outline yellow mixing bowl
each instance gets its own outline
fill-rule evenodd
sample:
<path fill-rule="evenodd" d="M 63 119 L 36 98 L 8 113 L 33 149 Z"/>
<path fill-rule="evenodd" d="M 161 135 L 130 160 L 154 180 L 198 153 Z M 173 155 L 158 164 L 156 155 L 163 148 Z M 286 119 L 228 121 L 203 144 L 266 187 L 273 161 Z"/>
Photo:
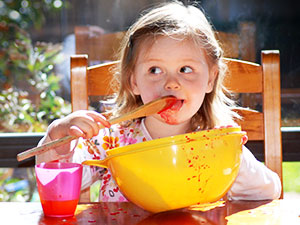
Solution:
<path fill-rule="evenodd" d="M 181 208 L 196 204 L 212 202 L 220 199 L 229 190 L 237 175 L 239 168 L 242 151 L 242 139 L 245 133 L 241 131 L 240 127 L 233 127 L 229 128 L 215 129 L 196 132 L 159 139 L 117 148 L 107 151 L 108 157 L 104 160 L 87 160 L 83 164 L 108 167 L 112 175 L 120 189 L 126 198 L 142 208 L 152 212 L 159 212 Z"/>

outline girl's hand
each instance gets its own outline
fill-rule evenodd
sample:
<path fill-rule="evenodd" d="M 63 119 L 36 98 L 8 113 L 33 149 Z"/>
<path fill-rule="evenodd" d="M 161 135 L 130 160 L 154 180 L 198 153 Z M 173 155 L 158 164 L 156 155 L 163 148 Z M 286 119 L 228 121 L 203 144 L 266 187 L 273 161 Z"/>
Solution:
<path fill-rule="evenodd" d="M 58 139 L 69 135 L 78 137 L 82 137 L 85 139 L 89 139 L 98 134 L 100 129 L 100 123 L 106 127 L 110 127 L 110 124 L 102 114 L 93 111 L 81 110 L 70 114 L 64 118 L 56 120 L 52 123 L 50 125 L 48 129 L 48 141 Z M 58 155 L 66 155 L 72 151 L 70 143 L 66 144 L 56 148 L 55 149 Z"/>
<path fill-rule="evenodd" d="M 48 134 L 52 141 L 53 140 L 64 137 L 69 135 L 78 137 L 82 137 L 86 139 L 89 139 L 98 134 L 100 127 L 100 123 L 106 127 L 110 127 L 110 124 L 102 114 L 93 111 L 81 110 L 72 113 L 65 117 L 66 118 L 59 119 L 53 122 L 48 129 Z"/>

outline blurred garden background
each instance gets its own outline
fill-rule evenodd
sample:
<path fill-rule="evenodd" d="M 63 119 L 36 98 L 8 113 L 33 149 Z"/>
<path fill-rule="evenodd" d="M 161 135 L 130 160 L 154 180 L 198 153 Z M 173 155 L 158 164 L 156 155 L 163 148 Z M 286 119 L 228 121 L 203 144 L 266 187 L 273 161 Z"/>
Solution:
<path fill-rule="evenodd" d="M 14 133 L 43 133 L 53 120 L 65 116 L 71 112 L 69 82 L 69 58 L 75 51 L 74 27 L 80 25 L 89 25 L 98 26 L 106 32 L 125 31 L 139 14 L 140 11 L 158 2 L 165 2 L 161 0 L 125 0 L 121 1 L 93 0 L 0 0 L 0 134 L 8 135 Z M 294 45 L 290 43 L 298 43 L 299 38 L 300 10 L 299 4 L 291 1 L 269 0 L 264 1 L 228 0 L 205 0 L 198 1 L 217 29 L 236 33 L 239 21 L 245 21 L 255 24 L 256 53 L 255 60 L 260 62 L 260 50 L 265 49 L 279 49 L 281 53 L 281 85 L 283 89 L 290 91 L 282 108 L 282 126 L 300 130 L 300 65 L 299 44 Z M 7 168 L 0 165 L 0 201 L 39 201 L 36 188 L 34 168 Z M 284 191 L 287 197 L 300 195 L 300 162 L 283 162 Z M 92 200 L 97 200 L 99 182 L 92 187 Z"/>

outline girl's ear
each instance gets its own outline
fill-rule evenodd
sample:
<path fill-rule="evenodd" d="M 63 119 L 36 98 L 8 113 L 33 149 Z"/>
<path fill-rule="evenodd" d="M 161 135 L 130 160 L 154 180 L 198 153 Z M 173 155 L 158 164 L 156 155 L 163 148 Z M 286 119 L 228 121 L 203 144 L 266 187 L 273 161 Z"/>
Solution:
<path fill-rule="evenodd" d="M 219 73 L 219 70 L 217 66 L 215 64 L 210 70 L 209 74 L 209 78 L 207 86 L 206 93 L 209 93 L 213 91 L 214 85 L 217 77 Z"/>
<path fill-rule="evenodd" d="M 140 95 L 140 92 L 137 85 L 135 75 L 133 74 L 131 74 L 130 81 L 131 89 L 132 87 L 132 92 L 136 95 Z"/>

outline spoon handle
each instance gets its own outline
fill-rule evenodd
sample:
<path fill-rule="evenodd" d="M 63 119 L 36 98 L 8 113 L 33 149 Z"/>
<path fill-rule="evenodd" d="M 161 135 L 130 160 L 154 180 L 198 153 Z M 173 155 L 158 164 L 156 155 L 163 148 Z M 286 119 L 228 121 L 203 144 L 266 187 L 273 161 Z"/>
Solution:
<path fill-rule="evenodd" d="M 171 96 L 166 96 L 161 98 L 160 98 L 139 107 L 132 111 L 125 114 L 109 120 L 109 122 L 111 125 L 119 123 L 123 121 L 134 119 L 136 118 L 148 116 L 156 113 L 160 113 L 161 111 L 166 110 L 172 106 L 176 102 L 176 98 Z M 35 147 L 18 154 L 17 157 L 17 161 L 21 161 L 28 158 L 45 152 L 49 150 L 67 143 L 73 140 L 79 138 L 75 136 L 65 136 L 65 137 L 49 142 L 38 147 Z"/>
<path fill-rule="evenodd" d="M 76 136 L 65 136 L 65 137 L 52 141 L 37 147 L 32 148 L 26 151 L 22 152 L 17 155 L 17 160 L 20 161 L 24 160 L 33 156 L 36 155 L 43 153 L 49 150 L 62 145 L 68 143 L 73 140 L 77 138 Z"/>

